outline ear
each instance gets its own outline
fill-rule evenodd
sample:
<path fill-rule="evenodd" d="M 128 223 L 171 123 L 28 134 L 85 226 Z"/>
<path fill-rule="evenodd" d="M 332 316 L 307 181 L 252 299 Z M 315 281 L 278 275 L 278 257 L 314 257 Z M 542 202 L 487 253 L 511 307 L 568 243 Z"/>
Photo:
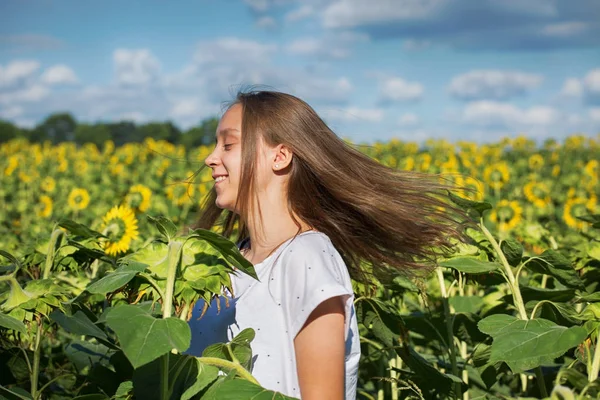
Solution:
<path fill-rule="evenodd" d="M 275 147 L 274 152 L 274 156 L 272 164 L 273 171 L 280 171 L 284 169 L 292 162 L 293 154 L 290 148 L 282 144 L 280 144 Z"/>

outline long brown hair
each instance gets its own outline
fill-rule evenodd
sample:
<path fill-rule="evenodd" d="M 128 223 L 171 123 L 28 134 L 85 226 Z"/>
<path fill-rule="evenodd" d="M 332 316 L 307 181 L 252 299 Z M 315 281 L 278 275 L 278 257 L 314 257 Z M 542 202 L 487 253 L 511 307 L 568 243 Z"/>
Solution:
<path fill-rule="evenodd" d="M 344 260 L 353 279 L 368 284 L 372 275 L 383 276 L 382 272 L 407 275 L 430 270 L 439 256 L 449 255 L 457 241 L 467 241 L 463 228 L 472 224 L 465 213 L 448 202 L 446 191 L 456 189 L 451 183 L 438 175 L 398 170 L 385 166 L 357 150 L 338 137 L 306 102 L 292 95 L 275 91 L 250 91 L 239 91 L 229 108 L 235 104 L 242 105 L 242 152 L 240 185 L 236 202 L 240 214 L 218 208 L 215 204 L 216 194 L 214 187 L 204 201 L 196 228 L 210 229 L 217 224 L 222 226 L 222 235 L 230 239 L 238 223 L 238 241 L 248 238 L 246 222 L 256 199 L 255 172 L 258 137 L 271 146 L 283 143 L 293 152 L 287 195 L 290 215 L 297 215 L 310 226 L 327 235 Z M 259 217 L 263 215 L 258 204 Z M 299 230 L 301 224 L 294 218 Z"/>

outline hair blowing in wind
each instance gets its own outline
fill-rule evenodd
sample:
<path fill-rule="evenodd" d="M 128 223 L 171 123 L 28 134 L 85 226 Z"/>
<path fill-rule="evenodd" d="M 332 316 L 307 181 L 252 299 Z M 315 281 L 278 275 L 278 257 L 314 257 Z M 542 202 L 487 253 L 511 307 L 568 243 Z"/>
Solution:
<path fill-rule="evenodd" d="M 231 239 L 237 221 L 239 227 L 237 241 L 246 238 L 248 234 L 246 223 L 252 210 L 258 206 L 258 215 L 263 216 L 259 204 L 254 204 L 256 186 L 254 181 L 257 145 L 259 134 L 268 145 L 286 144 L 293 153 L 287 190 L 288 210 L 316 229 L 328 235 L 345 262 L 353 279 L 367 284 L 371 281 L 369 276 L 384 273 L 411 275 L 430 270 L 438 257 L 450 254 L 457 242 L 466 240 L 463 229 L 470 224 L 467 215 L 448 201 L 447 190 L 457 190 L 437 175 L 397 170 L 383 165 L 357 150 L 337 136 L 307 103 L 293 95 L 272 91 L 247 91 L 238 93 L 233 103 L 242 105 L 242 157 L 240 185 L 236 202 L 239 214 L 215 206 L 216 193 L 213 187 L 202 206 L 201 214 L 194 228 L 209 229 L 218 224 L 222 226 L 222 235 Z"/>

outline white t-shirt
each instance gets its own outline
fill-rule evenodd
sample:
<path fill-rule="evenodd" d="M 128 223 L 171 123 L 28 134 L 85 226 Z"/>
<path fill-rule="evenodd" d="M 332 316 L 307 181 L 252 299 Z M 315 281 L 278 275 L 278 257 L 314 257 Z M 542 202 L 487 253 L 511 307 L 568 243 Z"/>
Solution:
<path fill-rule="evenodd" d="M 355 399 L 360 355 L 360 345 L 358 327 L 354 306 L 354 295 L 349 274 L 345 263 L 327 235 L 321 232 L 311 230 L 303 232 L 285 242 L 262 262 L 254 265 L 259 281 L 241 272 L 231 276 L 234 297 L 230 296 L 228 308 L 223 298 L 214 299 L 203 317 L 198 320 L 205 302 L 200 299 L 194 306 L 192 317 L 189 322 L 192 332 L 191 346 L 186 353 L 199 356 L 206 347 L 217 342 L 227 342 L 245 328 L 253 328 L 256 335 L 251 344 L 253 359 L 251 371 L 262 387 L 290 396 L 300 398 L 294 346 L 294 339 L 314 309 L 325 300 L 340 295 L 344 297 L 345 311 L 345 382 L 346 399 Z M 217 312 L 216 301 L 220 301 L 221 310 Z"/>

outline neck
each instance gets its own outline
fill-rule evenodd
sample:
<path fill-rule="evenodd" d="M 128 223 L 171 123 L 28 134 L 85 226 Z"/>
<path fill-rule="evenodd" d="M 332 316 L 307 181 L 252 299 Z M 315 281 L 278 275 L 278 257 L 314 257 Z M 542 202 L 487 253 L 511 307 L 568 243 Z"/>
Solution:
<path fill-rule="evenodd" d="M 281 192 L 273 191 L 272 193 L 266 192 L 260 197 L 262 214 L 262 221 L 259 221 L 257 209 L 247 225 L 250 239 L 251 252 L 253 257 L 260 258 L 265 257 L 275 249 L 282 243 L 299 233 L 313 228 L 296 216 L 296 220 L 300 223 L 300 228 L 296 225 L 287 207 L 287 200 L 280 195 Z"/>

